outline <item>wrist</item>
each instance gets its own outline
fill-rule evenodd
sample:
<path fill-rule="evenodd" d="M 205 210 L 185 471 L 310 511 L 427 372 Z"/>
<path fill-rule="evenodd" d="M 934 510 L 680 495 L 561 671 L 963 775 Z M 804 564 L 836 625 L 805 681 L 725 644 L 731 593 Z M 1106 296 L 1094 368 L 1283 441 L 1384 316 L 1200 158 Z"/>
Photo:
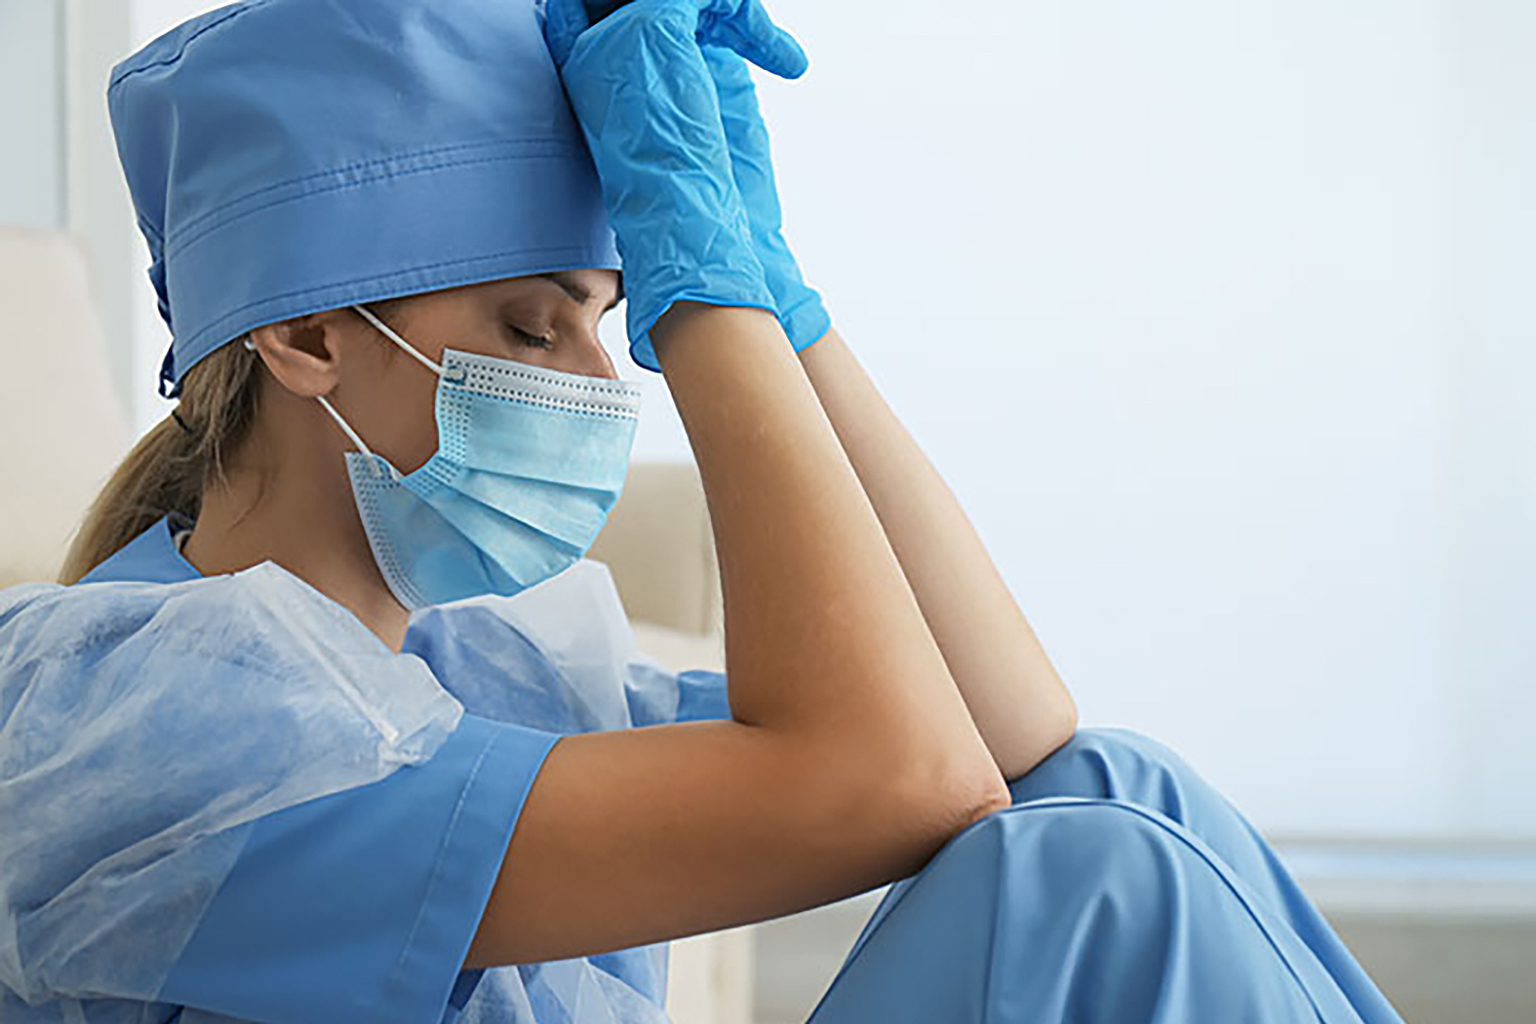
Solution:
<path fill-rule="evenodd" d="M 662 369 L 653 343 L 658 327 L 712 308 L 736 308 L 756 311 L 777 319 L 778 311 L 772 295 L 759 276 L 756 282 L 745 280 L 737 282 L 738 287 L 725 287 L 720 279 L 707 282 L 705 286 L 683 286 L 649 300 L 640 308 L 632 307 L 626 324 L 631 356 L 643 368 L 658 372 Z"/>
<path fill-rule="evenodd" d="M 783 348 L 782 333 L 774 310 L 760 307 L 730 306 L 690 299 L 674 301 L 656 321 L 648 334 L 661 354 L 668 354 L 675 338 L 684 335 L 697 335 L 707 337 L 750 337 L 768 345 L 775 336 L 778 340 L 774 347 Z"/>

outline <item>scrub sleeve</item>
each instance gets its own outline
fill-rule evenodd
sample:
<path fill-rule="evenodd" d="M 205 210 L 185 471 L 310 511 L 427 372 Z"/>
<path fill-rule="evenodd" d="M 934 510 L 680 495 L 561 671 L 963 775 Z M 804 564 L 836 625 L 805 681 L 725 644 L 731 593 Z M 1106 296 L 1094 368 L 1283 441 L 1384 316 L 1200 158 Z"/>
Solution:
<path fill-rule="evenodd" d="M 448 1008 L 461 1009 L 484 971 L 460 968 L 490 896 L 525 798 L 540 767 L 559 735 L 465 714 L 456 730 L 428 761 L 403 767 L 377 782 L 310 801 L 261 818 L 157 997 L 161 1001 L 274 1024 L 352 1021 L 410 1024 L 443 1019 Z"/>
<path fill-rule="evenodd" d="M 712 670 L 684 670 L 676 675 L 679 697 L 678 705 L 674 721 L 679 722 L 710 721 L 726 721 L 731 719 L 728 689 L 724 673 Z"/>
<path fill-rule="evenodd" d="M 377 782 L 317 798 L 255 820 L 233 867 L 162 986 L 157 1001 L 240 1019 L 285 1024 L 343 1021 L 414 1024 L 452 1020 L 468 1001 L 484 970 L 461 970 L 528 793 L 548 753 L 562 734 L 465 713 L 458 726 L 426 762 L 403 766 Z M 86 582 L 121 580 L 172 583 L 198 578 L 198 571 L 178 553 L 169 521 L 161 520 L 87 575 Z"/>
<path fill-rule="evenodd" d="M 1167 747 L 1128 729 L 1083 729 L 1028 774 L 1010 783 L 1013 805 L 988 816 L 951 839 L 920 872 L 890 886 L 812 1015 L 808 1024 L 931 1024 L 1001 1024 L 1049 1020 L 1079 1024 L 1180 1024 L 1209 1021 L 1283 1024 L 1403 1024 L 1400 1017 L 1303 893 L 1273 850 L 1234 806 Z"/>

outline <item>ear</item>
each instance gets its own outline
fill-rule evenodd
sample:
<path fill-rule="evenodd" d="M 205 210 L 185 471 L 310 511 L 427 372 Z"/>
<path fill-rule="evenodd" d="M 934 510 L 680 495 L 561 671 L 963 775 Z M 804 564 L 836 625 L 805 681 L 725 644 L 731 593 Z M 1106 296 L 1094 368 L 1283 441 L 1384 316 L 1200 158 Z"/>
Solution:
<path fill-rule="evenodd" d="M 305 315 L 252 329 L 250 333 L 251 343 L 266 367 L 279 384 L 298 397 L 309 398 L 327 394 L 334 389 L 340 380 L 343 346 L 340 342 L 338 317 L 328 312 Z"/>

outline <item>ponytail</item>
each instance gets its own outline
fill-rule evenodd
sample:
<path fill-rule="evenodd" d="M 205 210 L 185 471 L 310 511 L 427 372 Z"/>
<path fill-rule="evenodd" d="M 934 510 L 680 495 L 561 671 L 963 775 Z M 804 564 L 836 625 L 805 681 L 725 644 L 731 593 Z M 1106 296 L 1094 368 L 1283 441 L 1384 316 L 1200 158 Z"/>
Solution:
<path fill-rule="evenodd" d="M 259 358 L 242 344 L 243 337 L 232 340 L 193 366 L 185 375 L 178 409 L 152 428 L 130 451 L 88 510 L 66 556 L 59 582 L 73 584 L 160 519 L 167 515 L 195 522 L 205 488 L 224 483 L 226 463 L 246 436 L 256 413 Z"/>

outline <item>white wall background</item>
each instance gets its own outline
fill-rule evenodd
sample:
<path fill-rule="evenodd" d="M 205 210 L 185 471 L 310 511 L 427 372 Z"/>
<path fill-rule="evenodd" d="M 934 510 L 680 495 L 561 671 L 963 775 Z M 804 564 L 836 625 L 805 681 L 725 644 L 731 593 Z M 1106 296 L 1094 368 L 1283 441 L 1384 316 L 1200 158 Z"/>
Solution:
<path fill-rule="evenodd" d="M 1450 522 L 1441 556 L 1449 569 L 1444 596 L 1445 657 L 1439 677 L 1455 713 L 1455 734 L 1444 761 L 1461 804 L 1453 827 L 1536 832 L 1536 748 L 1530 723 L 1536 714 L 1536 400 L 1536 63 L 1536 6 L 1519 0 L 1458 0 L 1444 4 L 1441 23 L 1448 71 L 1441 124 L 1450 210 L 1442 289 L 1445 314 L 1437 344 L 1447 413 L 1443 444 Z"/>
<path fill-rule="evenodd" d="M 0 123 L 4 128 L 0 166 L 0 223 L 50 228 L 64 224 L 63 166 L 64 156 L 62 106 L 62 7 L 59 0 L 4 0 L 0 5 L 0 98 Z"/>
<path fill-rule="evenodd" d="M 930 2 L 887 0 L 878 8 L 776 0 L 769 6 L 808 48 L 813 70 L 794 84 L 761 79 L 791 241 L 848 340 L 959 495 L 1092 724 L 1130 724 L 1170 741 L 1273 834 L 1536 837 L 1536 492 L 1536 355 L 1531 298 L 1536 272 L 1536 7 L 1519 0 L 1202 0 L 976 3 L 961 18 Z M 138 248 L 132 269 L 140 423 L 165 414 L 151 386 L 165 344 Z M 650 386 L 640 457 L 687 458 L 688 448 L 660 380 L 634 369 Z M 130 0 L 132 45 L 213 4 Z M 607 324 L 616 353 L 622 346 L 622 311 Z"/>

